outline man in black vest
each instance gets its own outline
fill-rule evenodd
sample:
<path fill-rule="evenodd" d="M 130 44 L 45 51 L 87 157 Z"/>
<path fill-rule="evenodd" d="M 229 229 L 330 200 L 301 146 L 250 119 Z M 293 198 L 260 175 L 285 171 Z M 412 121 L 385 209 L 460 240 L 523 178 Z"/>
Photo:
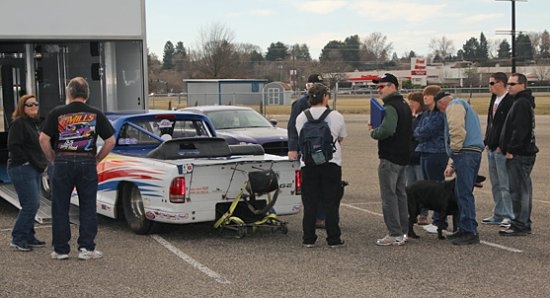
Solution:
<path fill-rule="evenodd" d="M 388 230 L 388 235 L 376 241 L 379 246 L 402 245 L 406 243 L 408 230 L 408 214 L 407 199 L 405 189 L 406 184 L 405 169 L 409 161 L 411 147 L 410 143 L 412 138 L 412 118 L 409 106 L 398 91 L 399 84 L 397 78 L 391 74 L 387 73 L 378 80 L 373 80 L 384 103 L 385 112 L 383 120 L 380 126 L 373 130 L 369 123 L 370 136 L 378 141 L 378 153 L 380 161 L 378 171 L 384 221 Z"/>

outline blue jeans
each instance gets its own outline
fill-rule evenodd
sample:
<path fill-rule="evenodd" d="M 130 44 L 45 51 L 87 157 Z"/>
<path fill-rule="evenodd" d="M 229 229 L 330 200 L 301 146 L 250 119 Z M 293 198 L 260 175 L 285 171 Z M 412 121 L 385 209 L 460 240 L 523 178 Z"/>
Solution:
<path fill-rule="evenodd" d="M 500 221 L 505 218 L 512 219 L 514 218 L 512 207 L 512 202 L 509 189 L 509 176 L 508 171 L 506 168 L 506 160 L 505 155 L 500 152 L 488 150 L 487 154 L 490 178 L 492 186 L 492 193 L 495 204 L 493 211 L 493 216 L 495 220 Z"/>
<path fill-rule="evenodd" d="M 8 174 L 15 188 L 21 207 L 15 222 L 12 232 L 12 243 L 24 246 L 30 242 L 36 240 L 35 236 L 34 225 L 35 217 L 40 205 L 40 177 L 41 173 L 37 171 L 34 167 L 29 164 L 11 167 L 8 170 Z"/>
<path fill-rule="evenodd" d="M 409 226 L 408 221 L 408 211 L 407 198 L 405 190 L 406 181 L 405 172 L 406 166 L 396 164 L 384 159 L 380 159 L 378 171 L 383 214 L 384 220 L 390 236 L 401 236 L 408 233 Z"/>
<path fill-rule="evenodd" d="M 406 166 L 406 185 L 409 186 L 413 184 L 418 181 L 424 180 L 424 176 L 421 165 L 419 164 L 410 164 Z M 429 210 L 421 208 L 419 216 L 426 217 L 428 216 L 428 212 Z"/>
<path fill-rule="evenodd" d="M 515 230 L 525 232 L 530 232 L 532 223 L 530 218 L 532 207 L 532 183 L 530 175 L 535 162 L 536 156 L 522 156 L 516 155 L 511 159 L 506 159 L 506 167 L 509 173 L 510 189 L 510 193 L 512 201 L 514 214 L 514 218 L 512 221 L 512 228 Z"/>
<path fill-rule="evenodd" d="M 79 201 L 79 218 L 80 222 L 79 229 L 78 248 L 84 248 L 90 251 L 95 250 L 95 238 L 97 234 L 98 226 L 96 210 L 96 200 L 98 181 L 96 163 L 95 157 L 81 156 L 62 156 L 58 155 L 55 160 L 54 167 L 54 174 L 51 179 L 52 185 L 52 231 L 54 250 L 58 253 L 67 255 L 70 251 L 69 243 L 71 236 L 69 217 L 70 200 L 73 189 L 76 187 Z"/>
<path fill-rule="evenodd" d="M 421 165 L 425 180 L 440 181 L 445 181 L 444 173 L 448 160 L 449 159 L 447 153 L 421 153 Z M 439 227 L 440 217 L 440 212 L 434 211 L 432 215 L 432 224 Z M 443 227 L 445 230 L 448 226 L 447 218 L 446 220 L 445 218 Z"/>
<path fill-rule="evenodd" d="M 466 150 L 462 150 L 457 154 L 453 154 L 452 157 L 456 176 L 455 193 L 457 200 L 459 210 L 458 223 L 457 225 L 459 230 L 466 233 L 477 234 L 477 226 L 475 205 L 475 201 L 473 193 L 473 188 L 480 167 L 481 157 L 481 152 Z"/>

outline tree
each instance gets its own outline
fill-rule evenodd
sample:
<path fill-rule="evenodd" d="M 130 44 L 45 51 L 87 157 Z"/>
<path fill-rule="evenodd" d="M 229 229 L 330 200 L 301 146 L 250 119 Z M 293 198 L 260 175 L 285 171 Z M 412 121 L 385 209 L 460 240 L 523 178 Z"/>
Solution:
<path fill-rule="evenodd" d="M 479 50 L 479 46 L 480 46 L 478 41 L 475 37 L 471 37 L 462 47 L 463 51 L 463 55 L 462 59 L 465 60 L 474 61 L 478 61 L 477 56 Z"/>
<path fill-rule="evenodd" d="M 453 41 L 449 39 L 448 39 L 444 36 L 443 36 L 439 39 L 437 39 L 433 38 L 430 42 L 429 46 L 433 53 L 435 57 L 439 56 L 443 61 L 446 60 L 450 59 L 455 49 L 454 48 Z"/>
<path fill-rule="evenodd" d="M 505 38 L 500 44 L 498 50 L 498 58 L 501 59 L 509 59 L 511 56 L 511 47 L 507 40 Z"/>
<path fill-rule="evenodd" d="M 194 62 L 193 73 L 194 77 L 209 78 L 228 78 L 233 77 L 235 73 L 239 71 L 240 62 L 239 56 L 233 43 L 233 32 L 221 24 L 217 23 L 205 28 L 201 28 L 199 49 L 194 53 L 193 62 Z"/>
<path fill-rule="evenodd" d="M 489 58 L 489 47 L 488 42 L 484 34 L 481 31 L 479 42 L 479 46 L 477 50 L 476 56 L 477 60 L 481 63 L 485 63 Z"/>
<path fill-rule="evenodd" d="M 362 57 L 364 61 L 375 62 L 375 67 L 378 68 L 380 64 L 385 62 L 388 60 L 389 56 L 393 49 L 393 44 L 387 41 L 387 37 L 379 32 L 375 32 L 367 36 L 361 47 Z"/>
<path fill-rule="evenodd" d="M 327 43 L 324 47 L 321 52 L 320 58 L 320 61 L 324 63 L 332 61 L 339 61 L 343 62 L 342 49 L 344 45 L 341 41 L 333 40 Z"/>
<path fill-rule="evenodd" d="M 532 61 L 533 59 L 533 49 L 529 36 L 524 34 L 520 32 L 516 39 L 516 60 L 519 61 Z"/>
<path fill-rule="evenodd" d="M 176 45 L 172 61 L 175 67 L 176 71 L 181 72 L 183 72 L 187 67 L 187 60 L 188 62 L 187 51 L 182 43 L 184 42 L 179 41 Z"/>
<path fill-rule="evenodd" d="M 357 69 L 361 66 L 360 51 L 361 43 L 360 39 L 358 35 L 354 35 L 349 37 L 344 40 L 341 50 L 340 48 L 342 58 L 345 63 L 351 66 L 351 69 Z"/>
<path fill-rule="evenodd" d="M 311 57 L 309 51 L 309 47 L 305 44 L 295 44 L 291 46 L 290 54 L 292 59 L 304 61 L 311 61 Z"/>
<path fill-rule="evenodd" d="M 545 31 L 541 34 L 539 49 L 539 54 L 540 58 L 544 58 L 545 59 L 550 58 L 550 35 L 548 31 L 547 30 L 543 30 Z"/>
<path fill-rule="evenodd" d="M 266 56 L 265 57 L 267 61 L 275 61 L 286 60 L 290 55 L 288 46 L 283 43 L 279 41 L 275 43 L 271 43 L 267 50 Z"/>
<path fill-rule="evenodd" d="M 175 51 L 173 43 L 171 41 L 167 41 L 164 47 L 163 62 L 163 69 L 171 69 L 174 67 L 173 60 L 174 55 Z"/>

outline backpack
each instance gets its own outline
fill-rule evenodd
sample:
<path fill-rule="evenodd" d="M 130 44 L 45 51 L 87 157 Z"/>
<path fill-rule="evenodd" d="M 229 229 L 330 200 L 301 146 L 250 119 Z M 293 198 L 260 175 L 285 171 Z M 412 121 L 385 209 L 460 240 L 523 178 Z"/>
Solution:
<path fill-rule="evenodd" d="M 307 118 L 307 122 L 303 126 L 299 135 L 299 144 L 305 166 L 316 165 L 320 165 L 329 162 L 333 157 L 333 153 L 335 150 L 330 128 L 325 119 L 331 111 L 330 109 L 326 109 L 318 119 L 313 118 L 309 109 L 303 110 Z"/>

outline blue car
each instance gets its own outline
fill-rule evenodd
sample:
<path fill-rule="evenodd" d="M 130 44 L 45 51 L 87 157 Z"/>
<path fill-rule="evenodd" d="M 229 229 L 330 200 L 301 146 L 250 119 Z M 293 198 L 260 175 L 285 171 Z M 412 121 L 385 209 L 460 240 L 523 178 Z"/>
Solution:
<path fill-rule="evenodd" d="M 274 120 L 268 120 L 252 108 L 240 106 L 215 105 L 217 106 L 197 106 L 184 108 L 183 111 L 187 111 L 204 114 L 210 119 L 215 128 L 218 137 L 224 138 L 230 144 L 260 144 L 264 149 L 265 153 L 282 156 L 286 156 L 288 151 L 288 141 L 287 130 L 282 128 L 276 127 L 278 121 Z"/>

